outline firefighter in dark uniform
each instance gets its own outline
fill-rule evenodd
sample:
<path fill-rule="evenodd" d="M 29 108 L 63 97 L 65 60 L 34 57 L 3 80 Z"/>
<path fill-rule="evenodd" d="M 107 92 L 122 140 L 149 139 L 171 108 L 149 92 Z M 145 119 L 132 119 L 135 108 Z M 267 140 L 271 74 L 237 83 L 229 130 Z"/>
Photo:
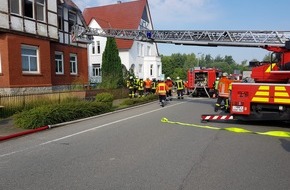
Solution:
<path fill-rule="evenodd" d="M 177 94 L 179 100 L 180 98 L 183 99 L 184 86 L 184 82 L 179 78 L 181 77 L 177 77 L 175 83 L 176 88 L 177 86 Z"/>
<path fill-rule="evenodd" d="M 135 94 L 134 91 L 134 80 L 133 75 L 132 77 L 131 75 L 127 81 L 127 87 L 129 90 L 129 97 L 132 98 L 133 98 Z"/>

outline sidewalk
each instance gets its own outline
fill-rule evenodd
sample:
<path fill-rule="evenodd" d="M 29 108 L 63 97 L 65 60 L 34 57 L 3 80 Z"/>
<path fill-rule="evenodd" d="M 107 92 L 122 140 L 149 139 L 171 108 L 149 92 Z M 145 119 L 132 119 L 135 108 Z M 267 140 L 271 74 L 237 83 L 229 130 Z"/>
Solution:
<path fill-rule="evenodd" d="M 0 120 L 0 137 L 5 136 L 11 135 L 11 134 L 23 132 L 28 130 L 27 129 L 23 129 L 15 127 L 13 123 L 13 119 L 11 118 L 6 118 L 8 119 L 4 119 Z"/>

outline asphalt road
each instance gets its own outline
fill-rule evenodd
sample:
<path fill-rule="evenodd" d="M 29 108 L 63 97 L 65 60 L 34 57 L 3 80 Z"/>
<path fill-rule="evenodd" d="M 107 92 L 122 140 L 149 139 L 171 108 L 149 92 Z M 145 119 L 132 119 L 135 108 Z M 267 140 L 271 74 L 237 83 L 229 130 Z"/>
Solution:
<path fill-rule="evenodd" d="M 244 190 L 259 189 L 268 190 L 290 189 L 290 139 L 259 135 L 234 133 L 226 131 L 179 125 L 159 122 L 165 116 L 168 120 L 192 124 L 214 126 L 222 128 L 227 127 L 239 127 L 253 131 L 268 131 L 279 130 L 290 131 L 288 124 L 250 123 L 200 123 L 200 115 L 204 113 L 213 113 L 213 105 L 215 100 L 207 99 L 186 99 L 182 101 L 174 100 L 163 108 L 159 106 L 157 102 L 91 119 L 0 143 L 0 189 L 6 190 L 10 189 L 17 190 L 40 190 L 44 189 L 55 190 L 80 190 L 84 189 L 105 190 L 205 190 Z"/>

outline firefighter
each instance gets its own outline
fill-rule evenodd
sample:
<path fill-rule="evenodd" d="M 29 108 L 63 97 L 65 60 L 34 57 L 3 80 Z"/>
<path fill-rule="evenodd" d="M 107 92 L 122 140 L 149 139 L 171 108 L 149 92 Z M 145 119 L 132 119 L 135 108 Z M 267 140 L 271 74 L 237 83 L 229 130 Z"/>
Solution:
<path fill-rule="evenodd" d="M 165 80 L 160 80 L 158 83 L 157 87 L 156 88 L 156 94 L 158 94 L 159 98 L 160 105 L 163 107 L 164 107 L 166 99 L 166 96 L 168 91 L 168 87 L 164 81 Z"/>
<path fill-rule="evenodd" d="M 184 93 L 187 95 L 189 95 L 188 82 L 189 81 L 185 81 L 184 84 Z"/>
<path fill-rule="evenodd" d="M 172 92 L 173 82 L 170 77 L 167 77 L 166 81 L 165 82 L 168 87 L 168 90 L 166 95 L 167 99 L 168 101 L 168 98 L 171 102 L 172 98 Z"/>
<path fill-rule="evenodd" d="M 135 94 L 134 91 L 134 80 L 133 76 L 130 76 L 128 80 L 127 81 L 127 87 L 129 90 L 129 98 L 133 98 Z"/>
<path fill-rule="evenodd" d="M 151 93 L 151 87 L 152 81 L 148 78 L 144 81 L 145 85 L 145 94 L 147 95 Z"/>
<path fill-rule="evenodd" d="M 155 78 L 153 78 L 151 85 L 151 93 L 154 94 L 156 93 L 156 88 L 158 84 Z"/>
<path fill-rule="evenodd" d="M 223 72 L 221 79 L 219 80 L 218 87 L 218 96 L 217 101 L 215 105 L 214 111 L 217 112 L 221 107 L 221 103 L 224 102 L 225 111 L 226 110 L 228 110 L 229 104 L 229 89 L 231 82 L 232 81 L 227 78 L 228 74 L 225 72 L 224 74 Z"/>
<path fill-rule="evenodd" d="M 180 77 L 177 77 L 175 83 L 176 88 L 177 86 L 177 94 L 179 100 L 180 98 L 183 99 L 184 84 L 182 80 L 181 81 Z"/>
<path fill-rule="evenodd" d="M 218 86 L 220 78 L 218 77 L 217 77 L 213 85 L 214 87 L 214 91 L 213 98 L 217 98 L 218 96 Z"/>
<path fill-rule="evenodd" d="M 138 90 L 139 98 L 143 97 L 144 95 L 144 82 L 142 78 L 141 77 L 138 81 Z"/>
<path fill-rule="evenodd" d="M 139 79 L 137 75 L 134 79 L 134 96 L 137 96 L 138 89 Z"/>

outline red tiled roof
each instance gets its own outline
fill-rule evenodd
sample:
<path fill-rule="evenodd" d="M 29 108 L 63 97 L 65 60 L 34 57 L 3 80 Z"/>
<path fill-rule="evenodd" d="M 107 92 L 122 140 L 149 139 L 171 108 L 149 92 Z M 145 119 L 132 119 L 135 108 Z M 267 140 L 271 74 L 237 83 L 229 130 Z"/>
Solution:
<path fill-rule="evenodd" d="M 147 4 L 147 0 L 136 0 L 138 1 L 127 2 L 123 2 L 110 5 L 103 6 L 97 7 L 87 8 L 83 11 L 83 15 L 88 26 L 92 19 L 95 19 L 102 28 L 108 28 L 131 29 L 138 29 L 142 16 L 143 11 Z M 123 40 L 117 39 L 116 42 L 119 49 L 131 49 L 133 42 L 133 40 Z"/>

